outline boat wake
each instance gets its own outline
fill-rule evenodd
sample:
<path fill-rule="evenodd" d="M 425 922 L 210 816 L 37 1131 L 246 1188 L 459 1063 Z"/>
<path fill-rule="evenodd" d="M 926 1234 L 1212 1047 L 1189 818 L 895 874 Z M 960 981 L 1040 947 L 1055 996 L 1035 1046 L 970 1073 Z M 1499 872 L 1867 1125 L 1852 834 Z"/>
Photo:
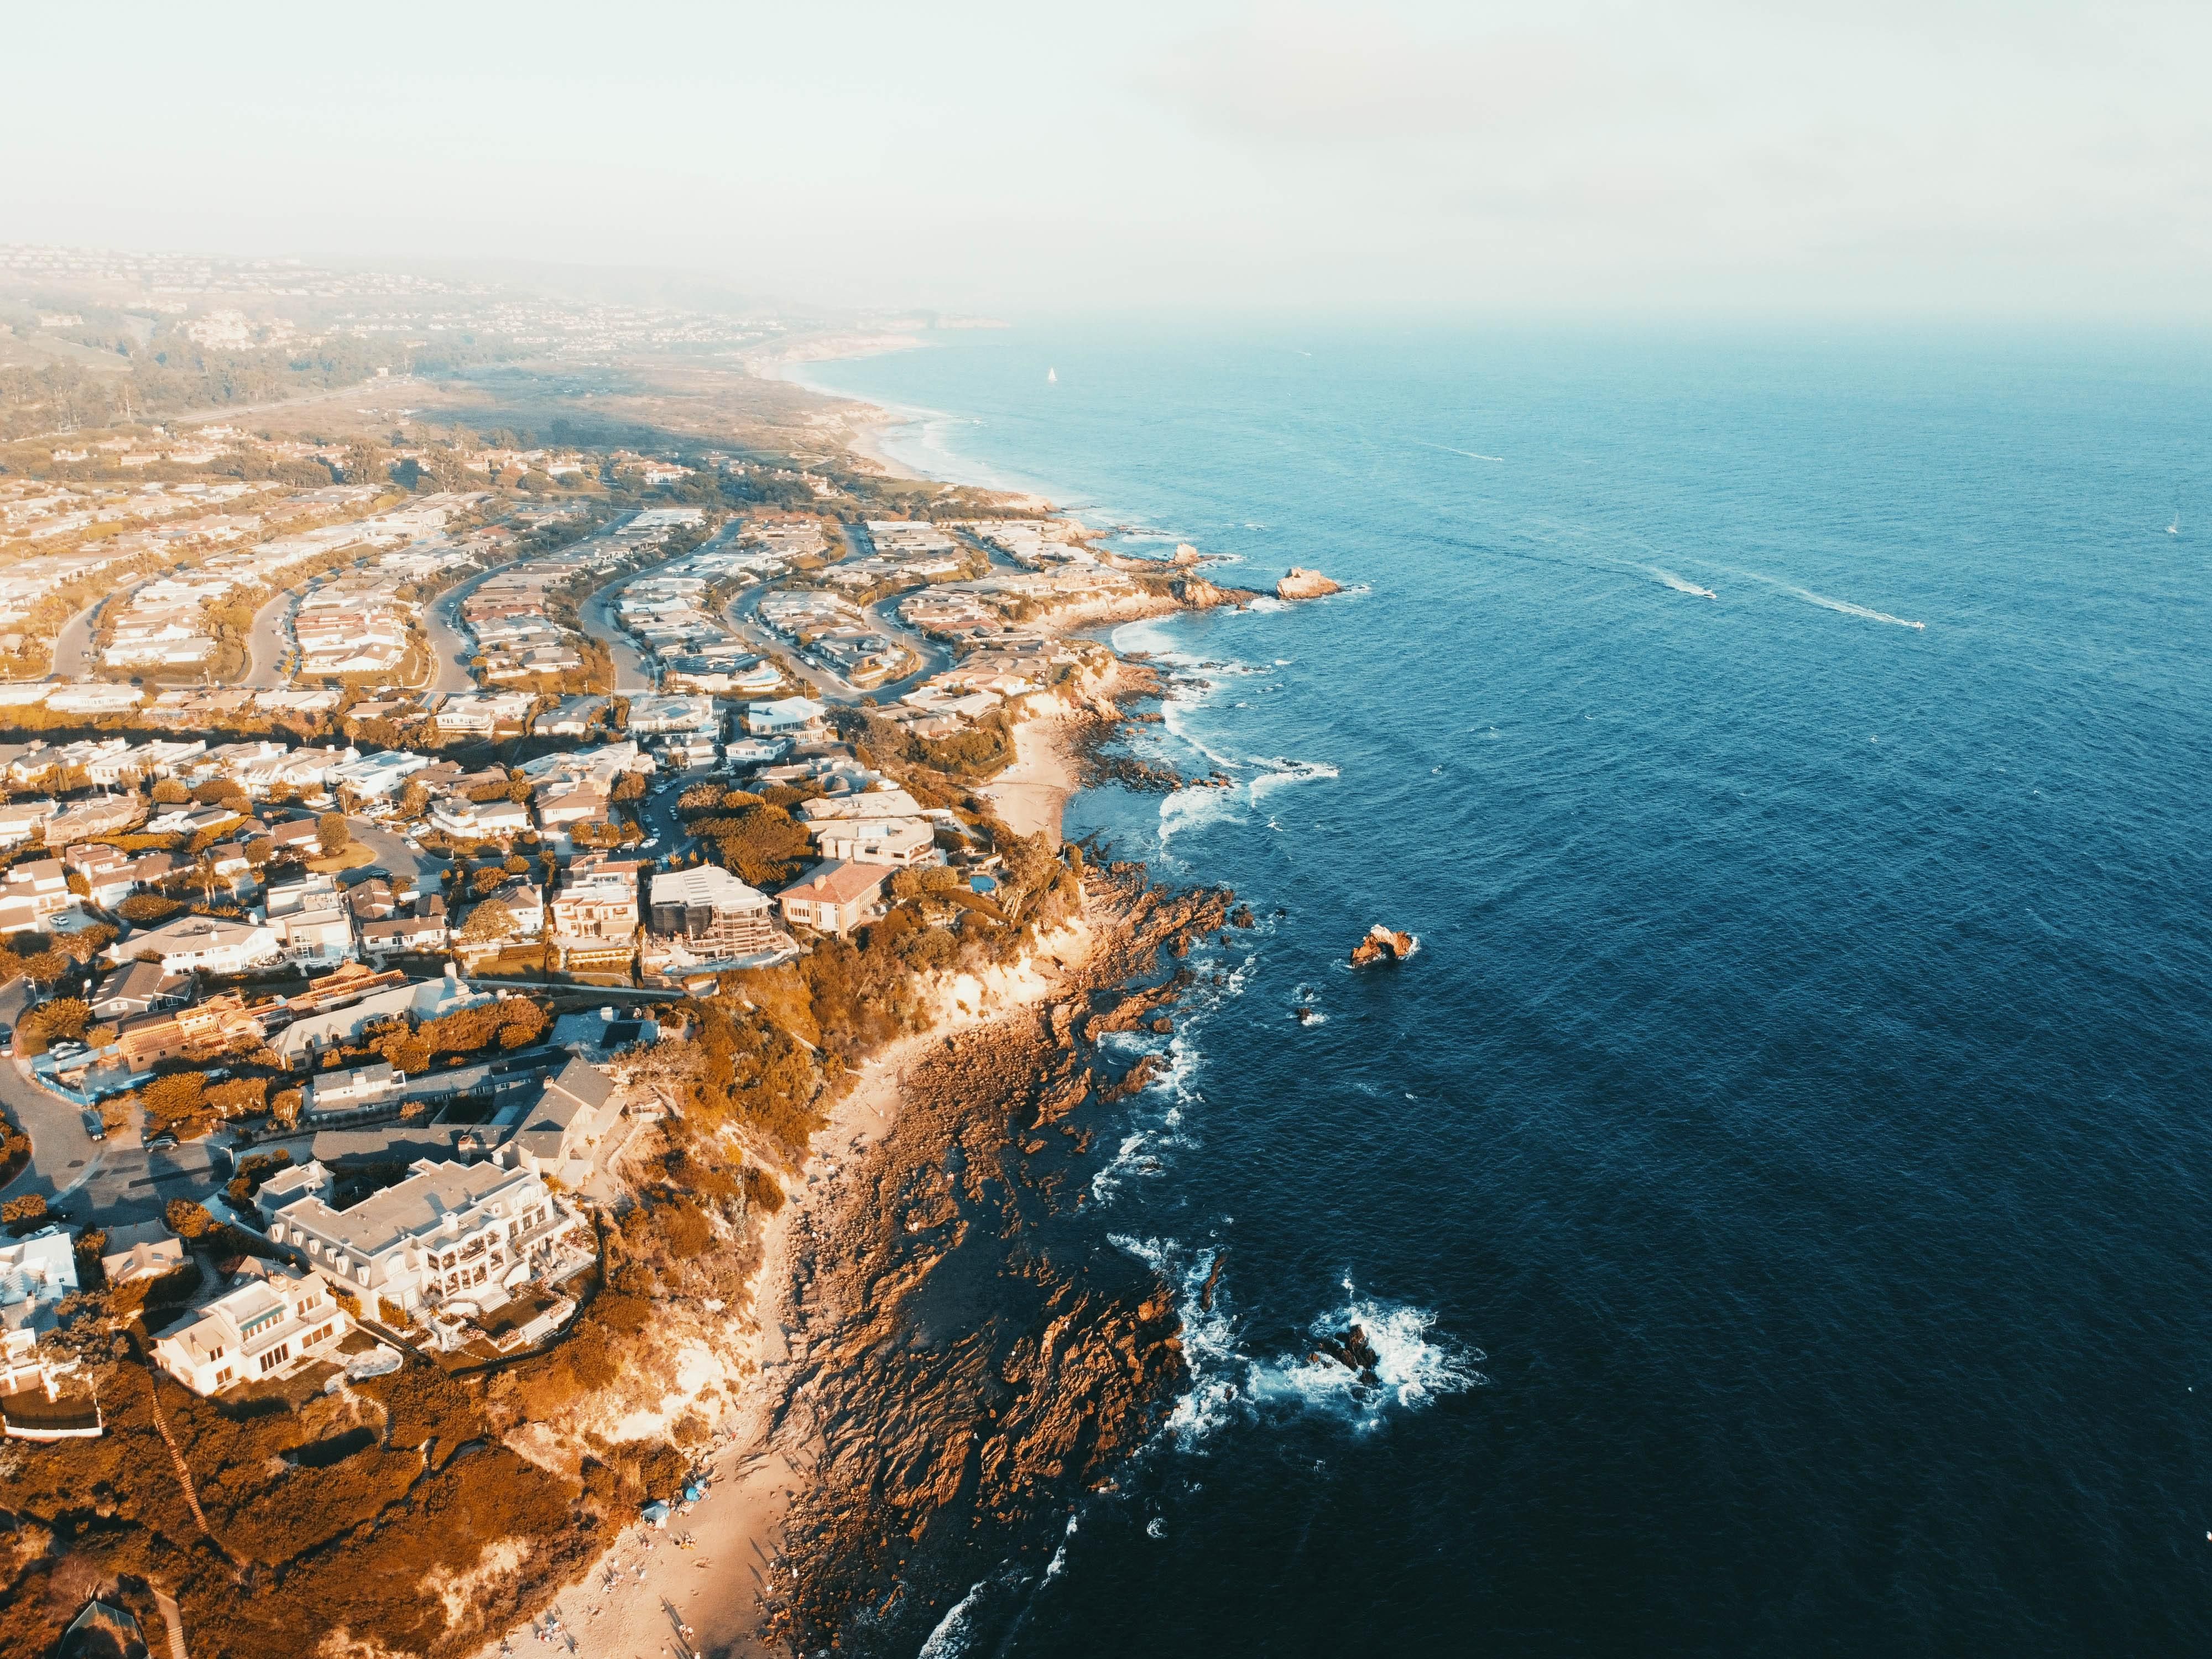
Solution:
<path fill-rule="evenodd" d="M 1659 582 L 1674 591 L 1692 596 L 1717 600 L 1718 595 L 1715 591 L 1694 583 L 1673 572 L 1655 565 L 1644 567 Z"/>
<path fill-rule="evenodd" d="M 1924 630 L 1924 622 L 1906 619 L 1788 584 L 1778 584 L 1784 591 L 1814 605 L 1845 615 L 1915 630 Z"/>

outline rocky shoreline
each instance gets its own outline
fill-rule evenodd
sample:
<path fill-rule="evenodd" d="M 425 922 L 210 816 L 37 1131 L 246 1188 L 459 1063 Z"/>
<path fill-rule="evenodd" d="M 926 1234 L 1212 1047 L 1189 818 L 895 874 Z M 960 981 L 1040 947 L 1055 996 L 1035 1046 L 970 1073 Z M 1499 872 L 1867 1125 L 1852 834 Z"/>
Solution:
<path fill-rule="evenodd" d="M 1148 884 L 1139 866 L 1091 872 L 1087 917 L 1095 947 L 1039 1005 L 937 1039 L 901 1073 L 896 1120 L 838 1176 L 835 1199 L 796 1222 L 784 1263 L 783 1328 L 789 1351 L 769 1446 L 782 1462 L 808 1472 L 784 1520 L 784 1553 L 766 1601 L 769 1639 L 811 1650 L 910 1654 L 977 1575 L 1042 1548 L 1066 1509 L 1155 1430 L 1186 1371 L 1173 1293 L 1139 1263 L 1097 1252 L 1073 1224 L 1088 1202 L 1087 1164 L 1104 1111 L 1149 1079 L 1149 1067 L 1115 1068 L 1098 1052 L 1100 1036 L 1153 1024 L 1190 982 L 1176 963 L 1197 938 L 1233 925 L 1227 891 L 1173 892 Z"/>

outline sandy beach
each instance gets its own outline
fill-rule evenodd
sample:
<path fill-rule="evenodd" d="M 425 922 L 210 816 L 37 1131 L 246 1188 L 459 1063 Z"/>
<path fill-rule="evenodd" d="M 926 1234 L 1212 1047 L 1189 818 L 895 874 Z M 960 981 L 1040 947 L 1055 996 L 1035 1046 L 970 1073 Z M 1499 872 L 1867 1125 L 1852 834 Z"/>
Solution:
<path fill-rule="evenodd" d="M 1013 727 L 1016 761 L 977 792 L 989 800 L 1010 829 L 1023 836 L 1044 833 L 1055 848 L 1060 844 L 1062 815 L 1066 801 L 1077 787 L 1073 763 L 1067 746 L 1063 717 L 1035 715 Z"/>

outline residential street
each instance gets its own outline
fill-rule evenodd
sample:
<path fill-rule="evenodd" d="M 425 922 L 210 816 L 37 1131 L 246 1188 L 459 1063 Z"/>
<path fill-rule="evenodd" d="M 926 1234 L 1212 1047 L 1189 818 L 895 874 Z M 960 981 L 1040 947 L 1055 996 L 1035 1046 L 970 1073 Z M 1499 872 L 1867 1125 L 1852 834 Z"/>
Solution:
<path fill-rule="evenodd" d="M 35 1192 L 52 1200 L 86 1179 L 105 1146 L 92 1140 L 85 1130 L 77 1108 L 33 1084 L 13 1059 L 0 1059 L 0 1101 L 11 1121 L 32 1139 L 32 1162 L 0 1194 L 3 1199 Z M 20 976 L 0 990 L 0 1021 L 14 1028 L 28 1000 L 29 981 Z"/>
<path fill-rule="evenodd" d="M 427 690 L 440 693 L 471 692 L 480 689 L 467 665 L 472 649 L 459 619 L 459 605 L 480 583 L 515 561 L 511 559 L 489 568 L 437 596 L 422 610 L 422 627 L 433 658 L 433 674 Z"/>
<path fill-rule="evenodd" d="M 590 595 L 579 608 L 580 619 L 587 635 L 603 644 L 609 651 L 613 670 L 613 692 L 618 696 L 649 695 L 656 689 L 653 674 L 646 659 L 619 626 L 611 605 L 625 586 L 647 572 L 633 572 L 623 574 Z"/>
<path fill-rule="evenodd" d="M 256 613 L 249 636 L 250 664 L 241 685 L 256 690 L 277 690 L 290 684 L 283 665 L 292 646 L 286 624 L 294 592 L 282 590 Z"/>

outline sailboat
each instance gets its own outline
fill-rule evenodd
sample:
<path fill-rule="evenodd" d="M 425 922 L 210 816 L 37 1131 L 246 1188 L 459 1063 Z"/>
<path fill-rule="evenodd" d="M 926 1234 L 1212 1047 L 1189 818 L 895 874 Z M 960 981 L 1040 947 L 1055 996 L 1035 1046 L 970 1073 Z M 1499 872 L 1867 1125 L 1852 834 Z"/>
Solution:
<path fill-rule="evenodd" d="M 1057 378 L 1055 369 L 1048 366 L 1047 378 L 1048 384 L 1056 384 Z"/>

